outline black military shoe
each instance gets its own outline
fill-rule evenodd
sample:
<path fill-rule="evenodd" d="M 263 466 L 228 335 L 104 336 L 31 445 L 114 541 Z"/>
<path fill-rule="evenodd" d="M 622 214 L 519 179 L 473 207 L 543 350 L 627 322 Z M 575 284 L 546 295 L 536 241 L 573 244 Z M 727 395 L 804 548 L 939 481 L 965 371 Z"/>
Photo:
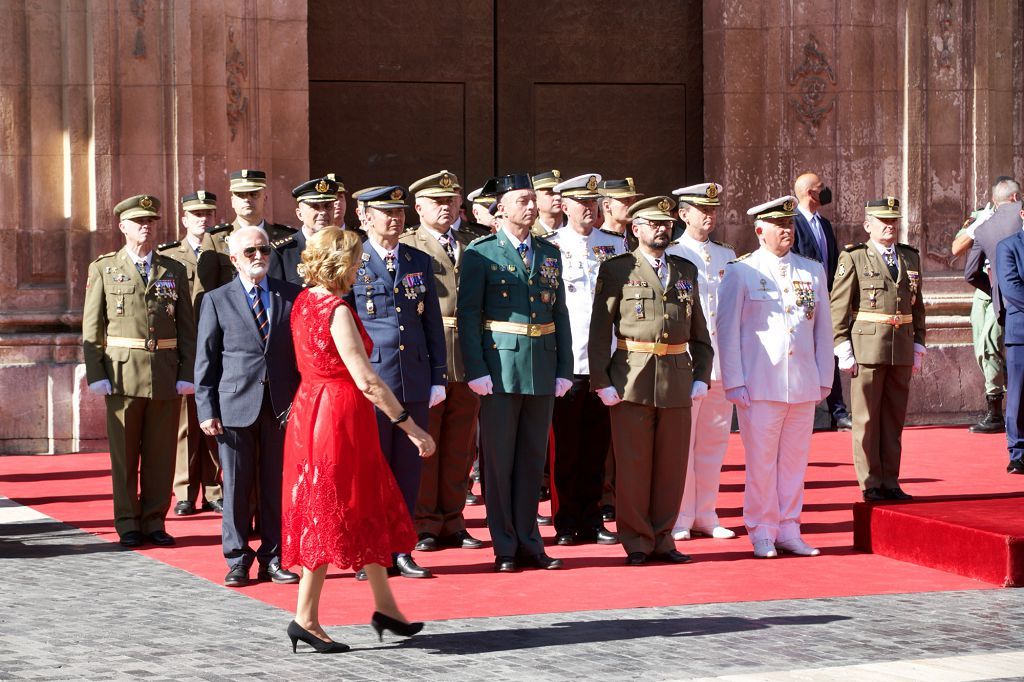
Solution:
<path fill-rule="evenodd" d="M 196 513 L 196 509 L 192 502 L 183 500 L 176 503 L 173 509 L 174 514 L 180 516 L 187 516 Z"/>
<path fill-rule="evenodd" d="M 891 488 L 883 488 L 882 490 L 883 494 L 887 500 L 894 500 L 903 501 L 912 500 L 913 496 L 904 492 L 899 486 Z"/>
<path fill-rule="evenodd" d="M 663 553 L 653 555 L 651 558 L 654 560 L 677 564 L 688 563 L 692 562 L 692 557 L 682 553 L 674 549 Z"/>
<path fill-rule="evenodd" d="M 242 565 L 238 565 L 230 569 L 224 580 L 224 585 L 230 587 L 243 587 L 249 585 L 250 581 L 249 574 L 249 567 Z"/>
<path fill-rule="evenodd" d="M 300 578 L 296 573 L 283 569 L 278 561 L 272 561 L 266 565 L 259 568 L 257 574 L 257 580 L 262 581 L 271 581 L 276 584 L 294 584 L 299 582 Z"/>
<path fill-rule="evenodd" d="M 638 566 L 646 564 L 648 560 L 648 555 L 643 552 L 632 552 L 628 554 L 625 564 L 629 566 Z"/>
<path fill-rule="evenodd" d="M 863 491 L 863 498 L 865 502 L 873 502 L 884 501 L 888 499 L 881 488 L 874 487 L 872 488 L 868 488 Z"/>
<path fill-rule="evenodd" d="M 538 554 L 522 558 L 521 561 L 525 566 L 546 570 L 554 570 L 562 568 L 562 560 L 550 557 L 543 552 Z"/>
<path fill-rule="evenodd" d="M 174 546 L 176 543 L 174 538 L 163 530 L 158 530 L 151 532 L 148 536 L 149 540 L 155 545 L 165 547 L 170 546 Z"/>
<path fill-rule="evenodd" d="M 133 548 L 140 547 L 144 542 L 144 537 L 140 531 L 129 531 L 120 537 L 119 543 L 126 548 Z"/>
<path fill-rule="evenodd" d="M 844 431 L 852 430 L 852 418 L 847 414 L 843 415 L 839 415 L 832 420 L 833 430 Z"/>
<path fill-rule="evenodd" d="M 1007 473 L 1014 474 L 1024 474 L 1024 462 L 1018 461 L 1013 461 L 1008 464 L 1007 469 Z"/>
<path fill-rule="evenodd" d="M 223 512 L 223 500 L 221 499 L 210 501 L 204 501 L 202 508 L 203 511 L 213 511 L 222 514 Z"/>
<path fill-rule="evenodd" d="M 423 551 L 427 552 L 432 551 L 436 551 L 439 549 L 439 545 L 437 536 L 431 533 L 421 533 L 414 549 L 417 551 Z"/>
<path fill-rule="evenodd" d="M 602 545 L 614 545 L 619 543 L 619 540 L 616 534 L 604 528 L 598 528 L 595 537 L 595 543 Z"/>
<path fill-rule="evenodd" d="M 443 538 L 438 539 L 440 543 L 446 546 L 455 547 L 465 549 L 478 549 L 483 547 L 483 542 L 475 537 L 471 536 L 467 530 L 463 529 Z"/>
<path fill-rule="evenodd" d="M 405 554 L 398 554 L 395 559 L 395 565 L 402 577 L 411 578 L 430 578 L 434 576 L 431 571 L 416 564 L 411 555 Z"/>
<path fill-rule="evenodd" d="M 495 558 L 494 567 L 494 571 L 507 573 L 518 572 L 518 567 L 514 558 L 507 556 L 499 556 Z"/>

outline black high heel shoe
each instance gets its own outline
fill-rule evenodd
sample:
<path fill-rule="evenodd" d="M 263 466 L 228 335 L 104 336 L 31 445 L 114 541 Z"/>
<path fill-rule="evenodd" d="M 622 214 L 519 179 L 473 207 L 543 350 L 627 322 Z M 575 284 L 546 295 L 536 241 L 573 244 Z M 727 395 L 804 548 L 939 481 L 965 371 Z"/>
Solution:
<path fill-rule="evenodd" d="M 372 616 L 371 621 L 371 625 L 377 634 L 380 641 L 383 641 L 383 631 L 386 630 L 396 635 L 404 637 L 410 637 L 420 632 L 424 626 L 424 622 L 417 622 L 405 623 L 375 611 Z"/>
<path fill-rule="evenodd" d="M 293 653 L 297 653 L 297 641 L 301 640 L 310 646 L 319 653 L 340 653 L 349 651 L 350 647 L 347 645 L 336 641 L 326 642 L 298 625 L 295 621 L 291 621 L 287 628 L 287 633 L 291 641 L 293 648 Z"/>

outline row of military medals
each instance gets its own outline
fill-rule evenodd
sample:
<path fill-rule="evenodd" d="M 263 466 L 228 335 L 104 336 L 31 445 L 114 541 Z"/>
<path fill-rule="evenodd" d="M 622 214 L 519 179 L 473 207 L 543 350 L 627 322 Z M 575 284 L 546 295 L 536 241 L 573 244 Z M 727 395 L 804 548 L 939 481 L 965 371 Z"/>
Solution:
<path fill-rule="evenodd" d="M 165 305 L 165 312 L 170 319 L 175 319 L 175 304 L 178 298 L 176 290 L 176 281 L 172 279 L 158 279 L 153 285 L 155 294 L 159 303 Z M 111 275 L 114 282 L 121 283 L 129 282 L 131 278 L 112 266 L 105 266 L 105 272 Z M 115 314 L 120 317 L 125 315 L 125 297 L 122 293 L 117 298 L 115 305 Z"/>
<path fill-rule="evenodd" d="M 804 310 L 804 315 L 807 320 L 813 319 L 816 302 L 813 281 L 792 279 L 791 282 L 795 298 L 796 305 Z M 784 279 L 788 277 L 789 267 L 787 263 L 780 262 L 778 268 L 779 275 Z M 766 283 L 762 279 L 762 286 Z"/>
<path fill-rule="evenodd" d="M 370 257 L 368 253 L 364 253 L 362 257 L 362 264 L 357 273 L 357 282 L 367 285 L 365 289 L 366 311 L 369 316 L 375 317 L 377 312 L 373 297 L 373 289 L 370 285 L 372 279 L 366 268 L 366 264 Z M 403 277 L 402 282 L 406 298 L 416 300 L 426 293 L 426 288 L 422 273 L 413 273 Z M 417 314 L 422 315 L 425 309 L 423 301 L 419 300 L 417 307 Z"/>

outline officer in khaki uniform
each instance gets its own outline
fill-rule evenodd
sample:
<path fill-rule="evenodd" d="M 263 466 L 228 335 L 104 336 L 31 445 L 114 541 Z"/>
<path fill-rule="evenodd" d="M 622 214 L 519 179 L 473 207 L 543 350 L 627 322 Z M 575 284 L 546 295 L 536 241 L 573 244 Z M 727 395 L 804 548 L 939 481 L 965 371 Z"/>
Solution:
<path fill-rule="evenodd" d="M 178 261 L 152 252 L 155 222 L 159 219 L 159 201 L 150 195 L 138 195 L 118 203 L 114 210 L 127 245 L 119 251 L 100 256 L 89 267 L 83 318 L 83 347 L 89 391 L 106 396 L 108 438 L 111 458 L 115 527 L 123 546 L 137 547 L 147 539 L 160 546 L 173 545 L 175 540 L 164 530 L 165 515 L 169 507 L 181 406 L 180 395 L 193 393 L 196 330 L 186 270 Z"/>
<path fill-rule="evenodd" d="M 531 179 L 536 195 L 538 215 L 531 228 L 531 232 L 534 236 L 543 237 L 567 225 L 567 220 L 561 204 L 561 195 L 553 188 L 562 181 L 562 174 L 557 168 L 533 175 Z"/>
<path fill-rule="evenodd" d="M 713 350 L 699 296 L 697 267 L 681 257 L 665 254 L 672 230 L 674 201 L 665 196 L 656 196 L 634 203 L 629 212 L 639 248 L 603 262 L 599 272 L 592 311 L 589 347 L 591 386 L 610 409 L 612 440 L 616 461 L 616 515 L 618 534 L 626 552 L 628 565 L 641 565 L 653 560 L 684 564 L 692 559 L 676 550 L 671 533 L 682 499 L 687 463 L 692 401 L 706 394 L 712 368 Z M 613 327 L 616 337 L 612 353 Z"/>
<path fill-rule="evenodd" d="M 921 287 L 922 282 L 919 252 L 911 246 L 897 243 L 900 208 L 898 198 L 889 197 L 866 202 L 864 227 L 870 237 L 868 241 L 848 248 L 840 255 L 831 297 L 835 352 L 841 370 L 851 375 L 853 457 L 857 476 L 865 501 L 913 499 L 901 489 L 898 482 L 901 456 L 901 438 L 906 416 L 911 376 L 920 369 L 925 351 L 925 310 Z"/>
<path fill-rule="evenodd" d="M 531 177 L 518 174 L 492 178 L 483 191 L 496 197 L 498 232 L 475 240 L 464 253 L 456 313 L 467 383 L 481 398 L 480 421 L 488 525 L 496 557 L 494 568 L 499 572 L 517 572 L 520 563 L 543 569 L 561 568 L 561 561 L 547 556 L 537 525 L 537 511 L 554 399 L 566 393 L 571 386 L 572 366 L 571 334 L 565 300 L 560 252 L 552 244 L 529 233 L 537 212 Z"/>
<path fill-rule="evenodd" d="M 229 173 L 229 186 L 231 197 L 231 204 L 236 216 L 233 222 L 218 225 L 210 232 L 216 235 L 215 241 L 218 251 L 227 256 L 231 255 L 226 239 L 234 230 L 246 226 L 262 227 L 271 242 L 283 240 L 294 234 L 298 230 L 288 226 L 269 222 L 265 216 L 267 179 L 265 171 L 250 169 L 243 169 Z"/>
<path fill-rule="evenodd" d="M 445 546 L 475 549 L 482 547 L 482 542 L 467 533 L 463 512 L 469 486 L 469 474 L 475 454 L 479 397 L 467 386 L 455 315 L 461 262 L 466 249 L 472 241 L 487 234 L 486 230 L 474 223 L 462 222 L 458 230 L 453 226 L 459 220 L 460 186 L 458 177 L 446 169 L 411 183 L 410 188 L 421 223 L 406 230 L 398 241 L 431 255 L 438 300 L 440 305 L 447 356 L 447 390 L 445 399 L 429 407 L 428 430 L 438 445 L 435 457 L 423 459 L 419 491 L 414 520 L 419 539 L 416 550 L 433 551 Z"/>
<path fill-rule="evenodd" d="M 229 258 L 216 249 L 214 237 L 208 230 L 216 224 L 216 195 L 203 189 L 181 198 L 182 224 L 186 231 L 184 239 L 156 246 L 158 252 L 177 261 L 186 268 L 193 311 L 197 319 L 204 293 L 231 281 L 234 270 Z M 186 395 L 182 401 L 173 489 L 177 501 L 173 509 L 176 515 L 189 515 L 196 512 L 195 503 L 202 487 L 203 495 L 202 509 L 222 512 L 222 494 L 216 441 L 203 434 L 199 427 L 194 396 Z"/>

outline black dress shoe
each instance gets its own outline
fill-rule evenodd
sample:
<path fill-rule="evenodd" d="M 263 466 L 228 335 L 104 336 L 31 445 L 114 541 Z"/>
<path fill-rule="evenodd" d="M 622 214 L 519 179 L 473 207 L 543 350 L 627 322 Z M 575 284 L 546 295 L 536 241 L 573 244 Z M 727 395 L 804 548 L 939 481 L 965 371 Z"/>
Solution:
<path fill-rule="evenodd" d="M 437 551 L 439 548 L 437 536 L 431 533 L 420 533 L 418 541 L 414 549 L 417 551 Z"/>
<path fill-rule="evenodd" d="M 552 525 L 552 517 L 543 515 L 538 513 L 536 518 L 538 526 L 548 526 Z"/>
<path fill-rule="evenodd" d="M 278 561 L 273 561 L 259 568 L 257 574 L 257 580 L 261 581 L 265 581 L 269 580 L 277 584 L 294 584 L 299 582 L 300 578 L 296 573 L 283 569 Z"/>
<path fill-rule="evenodd" d="M 905 492 L 898 486 L 891 488 L 883 488 L 882 490 L 883 494 L 887 500 L 896 500 L 903 501 L 912 500 L 913 496 Z"/>
<path fill-rule="evenodd" d="M 144 537 L 142 533 L 138 531 L 129 531 L 120 537 L 119 542 L 122 546 L 129 548 L 135 548 L 141 546 L 144 542 Z"/>
<path fill-rule="evenodd" d="M 494 567 L 495 572 L 513 573 L 519 570 L 516 562 L 513 557 L 505 556 L 499 556 L 495 558 Z"/>
<path fill-rule="evenodd" d="M 195 506 L 189 501 L 182 500 L 176 503 L 173 509 L 174 514 L 180 516 L 187 516 L 196 513 Z"/>
<path fill-rule="evenodd" d="M 882 489 L 875 487 L 873 488 L 868 488 L 863 491 L 863 497 L 864 501 L 869 502 L 885 501 L 887 499 Z"/>
<path fill-rule="evenodd" d="M 522 563 L 526 566 L 546 570 L 554 570 L 562 568 L 563 565 L 560 559 L 550 557 L 544 553 L 537 554 L 522 558 Z"/>
<path fill-rule="evenodd" d="M 1024 462 L 1018 461 L 1013 461 L 1008 464 L 1007 469 L 1007 473 L 1014 474 L 1024 474 Z"/>
<path fill-rule="evenodd" d="M 692 562 L 692 557 L 682 553 L 674 549 L 666 552 L 653 555 L 652 559 L 663 562 L 679 564 L 688 563 Z"/>
<path fill-rule="evenodd" d="M 612 505 L 604 505 L 601 509 L 602 517 L 605 522 L 614 521 L 615 519 L 615 507 Z"/>
<path fill-rule="evenodd" d="M 217 513 L 223 513 L 223 502 L 222 498 L 217 500 L 210 501 L 208 500 L 203 502 L 202 508 L 203 511 L 213 511 Z"/>
<path fill-rule="evenodd" d="M 230 569 L 224 580 L 224 585 L 230 587 L 243 587 L 249 585 L 250 581 L 249 574 L 249 567 L 242 565 L 238 565 Z"/>
<path fill-rule="evenodd" d="M 463 529 L 452 534 L 439 539 L 438 542 L 446 546 L 455 547 L 465 549 L 479 549 L 483 547 L 483 542 L 475 537 L 471 536 L 467 530 Z"/>
<path fill-rule="evenodd" d="M 430 578 L 434 576 L 431 571 L 416 564 L 411 555 L 405 554 L 396 555 L 395 561 L 395 565 L 402 577 L 411 578 Z"/>
<path fill-rule="evenodd" d="M 566 533 L 557 533 L 555 540 L 557 545 L 564 546 L 571 546 L 576 544 L 576 538 L 575 533 L 568 532 Z"/>
<path fill-rule="evenodd" d="M 465 504 L 468 506 L 479 506 L 482 502 L 480 497 L 470 491 L 466 495 L 466 499 Z"/>
<path fill-rule="evenodd" d="M 834 418 L 832 423 L 834 429 L 843 431 L 848 430 L 852 430 L 852 418 L 848 415 L 841 415 Z"/>
<path fill-rule="evenodd" d="M 163 547 L 174 546 L 176 543 L 174 538 L 163 530 L 157 530 L 152 532 L 148 536 L 149 540 L 155 545 Z"/>
<path fill-rule="evenodd" d="M 600 545 L 614 545 L 619 543 L 619 540 L 616 534 L 609 531 L 603 528 L 598 528 L 595 537 L 595 542 Z"/>
<path fill-rule="evenodd" d="M 632 552 L 628 554 L 625 563 L 629 566 L 638 566 L 646 564 L 648 560 L 648 555 L 643 552 Z"/>

